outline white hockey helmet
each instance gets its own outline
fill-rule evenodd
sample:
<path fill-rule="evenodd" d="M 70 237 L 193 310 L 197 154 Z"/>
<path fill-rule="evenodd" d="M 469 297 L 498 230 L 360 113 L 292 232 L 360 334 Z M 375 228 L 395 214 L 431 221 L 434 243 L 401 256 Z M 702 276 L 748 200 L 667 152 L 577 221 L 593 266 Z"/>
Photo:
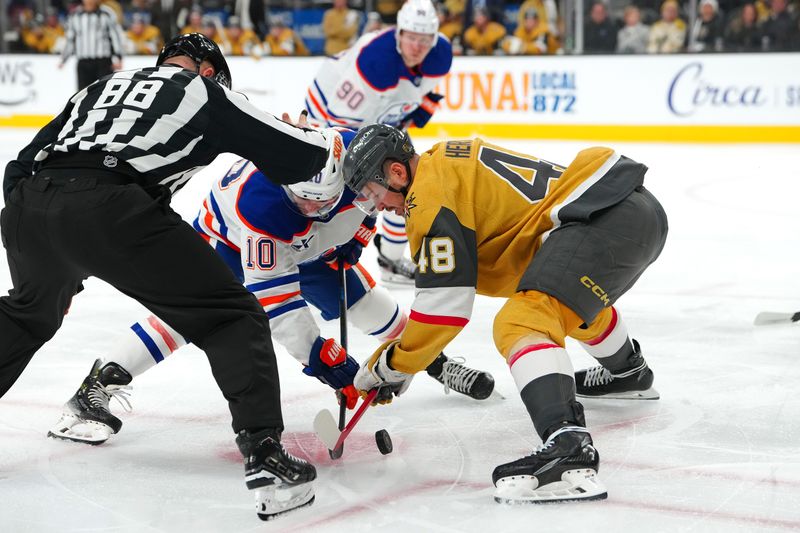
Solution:
<path fill-rule="evenodd" d="M 399 32 L 403 30 L 418 33 L 435 35 L 438 33 L 439 21 L 437 12 L 431 0 L 407 0 L 400 9 L 397 14 L 397 32 L 399 38 Z"/>
<path fill-rule="evenodd" d="M 322 130 L 328 142 L 328 159 L 324 168 L 315 176 L 309 180 L 286 186 L 290 197 L 301 209 L 306 216 L 325 216 L 337 205 L 344 191 L 344 182 L 342 174 L 342 163 L 346 152 L 341 133 L 333 128 Z M 298 205 L 304 200 L 321 204 L 318 210 L 308 210 L 308 202 L 303 202 L 303 206 Z"/>

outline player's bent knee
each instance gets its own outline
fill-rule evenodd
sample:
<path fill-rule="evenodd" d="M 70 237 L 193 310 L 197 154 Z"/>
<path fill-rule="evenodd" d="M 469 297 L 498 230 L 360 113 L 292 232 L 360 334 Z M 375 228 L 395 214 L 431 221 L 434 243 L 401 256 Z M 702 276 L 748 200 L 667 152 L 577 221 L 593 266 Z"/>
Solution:
<path fill-rule="evenodd" d="M 405 313 L 398 305 L 395 299 L 388 290 L 380 286 L 375 286 L 370 290 L 349 309 L 349 320 L 359 329 L 365 333 L 377 337 L 382 340 L 398 338 L 407 323 L 407 317 Z"/>
<path fill-rule="evenodd" d="M 582 321 L 577 315 L 552 296 L 538 291 L 519 291 L 510 298 L 497 314 L 494 321 L 493 332 L 495 344 L 500 353 L 507 357 L 513 352 L 513 348 L 523 339 L 533 340 L 537 337 L 549 339 L 564 347 L 566 332 L 578 326 Z"/>

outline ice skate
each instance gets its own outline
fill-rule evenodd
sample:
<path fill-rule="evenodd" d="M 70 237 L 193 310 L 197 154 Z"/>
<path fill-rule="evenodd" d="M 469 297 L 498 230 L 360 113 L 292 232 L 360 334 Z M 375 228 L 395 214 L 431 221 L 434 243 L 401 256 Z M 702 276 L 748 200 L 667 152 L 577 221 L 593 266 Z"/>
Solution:
<path fill-rule="evenodd" d="M 427 374 L 444 385 L 445 394 L 452 390 L 468 396 L 477 400 L 482 400 L 488 398 L 494 390 L 494 379 L 490 373 L 470 368 L 464 365 L 465 360 L 463 357 L 449 358 L 442 353 L 426 368 Z"/>
<path fill-rule="evenodd" d="M 240 432 L 236 439 L 237 444 L 244 458 L 245 468 L 245 479 L 247 488 L 255 491 L 257 515 L 263 520 L 270 520 L 282 514 L 312 504 L 315 497 L 312 482 L 316 477 L 316 470 L 314 466 L 287 453 L 280 442 L 280 432 L 275 429 L 269 428 L 252 434 L 244 430 Z"/>
<path fill-rule="evenodd" d="M 378 263 L 380 268 L 382 281 L 384 282 L 407 285 L 413 285 L 416 271 L 416 264 L 406 257 L 402 257 L 396 260 L 391 259 L 383 254 L 381 250 L 381 234 L 376 234 L 373 240 L 378 252 Z"/>
<path fill-rule="evenodd" d="M 113 396 L 127 412 L 131 410 L 131 405 L 127 398 L 129 387 L 132 377 L 125 369 L 113 362 L 101 366 L 101 360 L 98 359 L 78 390 L 66 404 L 60 420 L 48 433 L 49 437 L 97 445 L 106 441 L 111 435 L 119 432 L 123 422 L 109 411 L 109 401 Z"/>
<path fill-rule="evenodd" d="M 531 455 L 510 463 L 496 467 L 493 473 L 493 482 L 496 487 L 494 494 L 495 502 L 510 504 L 544 503 L 577 500 L 592 500 L 605 499 L 607 495 L 606 488 L 598 478 L 599 454 L 593 445 L 591 437 L 585 428 L 576 426 L 565 426 L 552 433 L 546 441 Z"/>
<path fill-rule="evenodd" d="M 637 341 L 633 340 L 634 353 L 628 359 L 630 367 L 613 373 L 602 366 L 597 366 L 575 372 L 576 390 L 576 396 L 590 398 L 619 399 L 654 400 L 660 397 L 658 392 L 652 387 L 654 376 L 642 355 Z"/>

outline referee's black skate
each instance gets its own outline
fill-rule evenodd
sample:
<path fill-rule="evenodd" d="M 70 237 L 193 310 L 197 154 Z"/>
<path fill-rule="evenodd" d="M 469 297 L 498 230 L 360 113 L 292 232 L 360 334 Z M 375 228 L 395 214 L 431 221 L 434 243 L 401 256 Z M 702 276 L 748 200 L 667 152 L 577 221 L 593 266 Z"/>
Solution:
<path fill-rule="evenodd" d="M 378 262 L 381 272 L 381 279 L 385 282 L 402 284 L 407 285 L 413 285 L 416 271 L 416 264 L 405 256 L 395 260 L 388 257 L 381 251 L 381 234 L 376 234 L 373 239 L 378 253 Z"/>
<path fill-rule="evenodd" d="M 641 353 L 640 346 L 636 340 L 632 340 L 634 352 L 628 358 L 629 367 L 612 372 L 602 366 L 597 366 L 575 372 L 576 396 L 590 398 L 617 399 L 652 400 L 660 399 L 659 393 L 652 387 L 654 376 Z"/>
<path fill-rule="evenodd" d="M 254 433 L 243 430 L 236 436 L 236 442 L 244 458 L 246 487 L 255 491 L 257 514 L 263 520 L 270 520 L 284 513 L 313 504 L 315 496 L 312 482 L 316 477 L 316 470 L 314 466 L 289 454 L 280 443 L 280 431 L 271 427 Z"/>
<path fill-rule="evenodd" d="M 465 359 L 461 357 L 449 358 L 442 353 L 426 368 L 427 374 L 444 385 L 445 394 L 452 390 L 468 396 L 477 400 L 482 400 L 488 398 L 494 390 L 494 379 L 490 373 L 474 369 L 464 365 Z"/>
<path fill-rule="evenodd" d="M 48 433 L 50 437 L 96 445 L 105 442 L 111 435 L 119 432 L 122 426 L 122 421 L 110 412 L 109 401 L 113 396 L 127 412 L 132 409 L 127 398 L 132 376 L 122 367 L 112 362 L 103 365 L 101 360 L 97 359 L 88 375 L 72 398 L 65 404 L 61 419 Z"/>
<path fill-rule="evenodd" d="M 533 454 L 513 462 L 501 465 L 495 468 L 492 478 L 495 486 L 494 498 L 499 503 L 513 504 L 554 502 L 561 501 L 606 499 L 607 490 L 597 476 L 599 465 L 599 455 L 587 430 L 582 427 L 565 425 L 551 434 L 543 444 Z"/>

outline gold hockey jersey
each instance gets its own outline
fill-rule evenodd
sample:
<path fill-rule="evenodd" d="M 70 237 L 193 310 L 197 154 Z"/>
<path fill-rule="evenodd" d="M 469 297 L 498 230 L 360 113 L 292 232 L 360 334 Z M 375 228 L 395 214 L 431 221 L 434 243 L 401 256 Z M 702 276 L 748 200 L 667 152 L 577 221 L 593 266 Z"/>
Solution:
<path fill-rule="evenodd" d="M 509 297 L 515 293 L 519 282 L 534 255 L 551 232 L 567 222 L 585 222 L 596 212 L 620 202 L 642 183 L 646 167 L 618 154 L 610 148 L 597 147 L 581 151 L 570 165 L 566 167 L 529 155 L 509 150 L 476 139 L 441 142 L 421 156 L 406 198 L 405 211 L 410 250 L 418 266 L 416 284 L 417 290 L 406 328 L 391 357 L 391 367 L 403 372 L 414 373 L 425 368 L 470 320 L 475 293 L 498 297 Z"/>

